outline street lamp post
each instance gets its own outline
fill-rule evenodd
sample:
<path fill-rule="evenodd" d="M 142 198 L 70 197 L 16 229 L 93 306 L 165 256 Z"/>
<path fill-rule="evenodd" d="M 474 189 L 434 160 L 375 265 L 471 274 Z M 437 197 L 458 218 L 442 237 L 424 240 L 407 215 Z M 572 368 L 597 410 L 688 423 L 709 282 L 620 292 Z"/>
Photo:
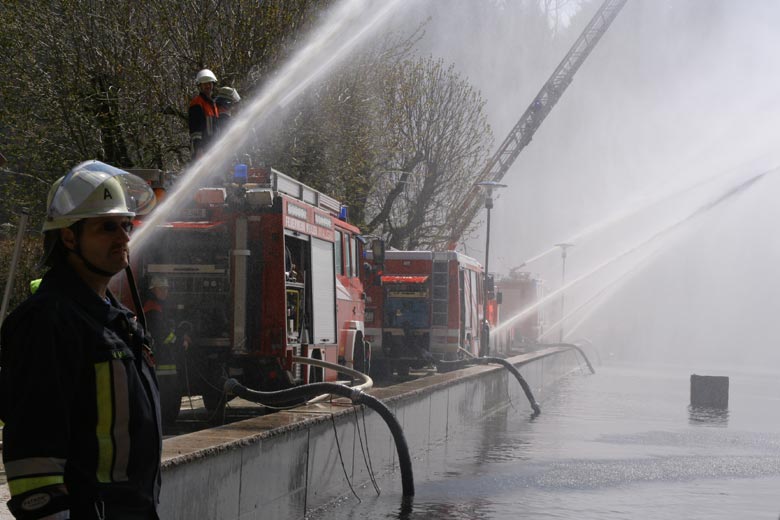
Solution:
<path fill-rule="evenodd" d="M 493 205 L 493 200 L 492 196 L 493 190 L 506 187 L 506 185 L 493 181 L 483 181 L 475 184 L 484 189 L 486 194 L 485 203 L 485 207 L 487 211 L 486 226 L 486 235 L 485 258 L 483 288 L 483 319 L 480 342 L 480 352 L 483 357 L 489 355 L 490 349 L 490 331 L 488 319 L 488 301 L 489 259 L 490 231 L 490 216 Z"/>
<path fill-rule="evenodd" d="M 559 343 L 563 343 L 564 329 L 563 322 L 565 314 L 565 291 L 563 288 L 565 285 L 565 270 L 567 254 L 567 249 L 575 245 L 574 244 L 568 243 L 560 243 L 554 245 L 561 248 L 562 269 L 561 286 L 560 309 L 559 339 Z"/>

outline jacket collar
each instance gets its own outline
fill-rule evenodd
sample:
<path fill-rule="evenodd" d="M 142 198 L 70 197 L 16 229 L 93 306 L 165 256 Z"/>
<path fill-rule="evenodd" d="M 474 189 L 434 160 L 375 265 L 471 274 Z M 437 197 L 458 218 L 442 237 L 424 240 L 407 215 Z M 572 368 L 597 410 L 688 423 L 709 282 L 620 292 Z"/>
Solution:
<path fill-rule="evenodd" d="M 51 269 L 45 274 L 39 290 L 42 294 L 51 290 L 55 290 L 66 295 L 93 317 L 106 325 L 122 314 L 132 316 L 131 311 L 118 302 L 111 292 L 107 290 L 108 303 L 104 300 L 89 287 L 67 263 L 60 263 Z"/>

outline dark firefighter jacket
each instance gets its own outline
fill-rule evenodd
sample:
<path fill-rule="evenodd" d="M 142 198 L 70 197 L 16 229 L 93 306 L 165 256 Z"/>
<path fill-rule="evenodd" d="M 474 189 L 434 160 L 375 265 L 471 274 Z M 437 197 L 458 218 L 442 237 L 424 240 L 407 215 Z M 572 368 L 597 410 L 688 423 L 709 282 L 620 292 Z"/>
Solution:
<path fill-rule="evenodd" d="M 216 132 L 217 122 L 219 115 L 218 109 L 216 104 L 212 99 L 201 93 L 190 101 L 188 113 L 188 121 L 193 154 L 196 155 L 204 150 L 209 145 L 212 138 Z"/>
<path fill-rule="evenodd" d="M 153 347 L 156 364 L 156 375 L 159 377 L 165 375 L 176 375 L 175 343 L 177 339 L 174 325 L 172 321 L 166 319 L 166 314 L 162 302 L 152 296 L 144 303 L 143 308 L 146 319 L 147 330 L 151 335 L 154 341 Z"/>
<path fill-rule="evenodd" d="M 1 333 L 0 376 L 0 417 L 4 422 L 3 457 L 11 498 L 7 505 L 16 518 L 31 519 L 69 509 L 71 519 L 114 518 L 156 518 L 160 484 L 161 433 L 157 384 L 142 332 L 131 312 L 109 295 L 110 303 L 102 300 L 66 265 L 57 265 L 46 274 L 38 291 L 18 307 L 4 322 Z"/>

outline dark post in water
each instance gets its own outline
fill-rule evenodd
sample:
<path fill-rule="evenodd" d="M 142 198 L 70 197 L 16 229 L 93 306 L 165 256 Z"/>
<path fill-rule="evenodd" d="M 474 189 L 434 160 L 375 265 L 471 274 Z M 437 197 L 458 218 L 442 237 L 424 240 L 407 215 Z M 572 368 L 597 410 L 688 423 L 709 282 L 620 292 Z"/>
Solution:
<path fill-rule="evenodd" d="M 690 377 L 691 383 L 691 389 L 690 406 L 696 408 L 709 408 L 728 409 L 729 379 L 727 376 L 702 376 L 694 374 Z"/>

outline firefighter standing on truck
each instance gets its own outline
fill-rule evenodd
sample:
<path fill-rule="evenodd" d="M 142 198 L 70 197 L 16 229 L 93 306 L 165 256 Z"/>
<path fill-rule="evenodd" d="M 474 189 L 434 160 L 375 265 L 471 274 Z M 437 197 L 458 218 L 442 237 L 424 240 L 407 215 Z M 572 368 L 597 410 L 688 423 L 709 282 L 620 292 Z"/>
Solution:
<path fill-rule="evenodd" d="M 218 79 L 210 69 L 203 69 L 197 73 L 195 81 L 200 93 L 191 100 L 188 111 L 188 120 L 193 157 L 196 161 L 202 156 L 216 132 L 217 119 L 219 115 L 218 107 L 212 97 Z"/>
<path fill-rule="evenodd" d="M 11 498 L 7 506 L 17 519 L 158 519 L 162 437 L 159 422 L 159 395 L 147 336 L 130 310 L 120 304 L 107 287 L 113 276 L 128 267 L 131 218 L 149 211 L 154 204 L 154 193 L 142 179 L 98 161 L 89 161 L 78 165 L 52 186 L 47 203 L 43 263 L 49 267 L 38 290 L 10 314 L 1 327 L 0 418 L 5 423 L 2 454 Z"/>

